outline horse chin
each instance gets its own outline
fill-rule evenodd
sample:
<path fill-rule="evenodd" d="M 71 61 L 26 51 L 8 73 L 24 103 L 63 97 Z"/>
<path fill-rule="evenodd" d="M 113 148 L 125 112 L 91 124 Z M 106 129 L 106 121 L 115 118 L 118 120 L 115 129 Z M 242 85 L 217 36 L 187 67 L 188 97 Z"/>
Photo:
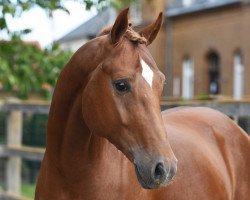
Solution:
<path fill-rule="evenodd" d="M 149 187 L 149 184 L 145 182 L 147 181 L 144 181 L 138 170 L 137 166 L 135 164 L 135 169 L 137 178 L 139 182 L 144 189 L 154 189 L 151 187 Z"/>

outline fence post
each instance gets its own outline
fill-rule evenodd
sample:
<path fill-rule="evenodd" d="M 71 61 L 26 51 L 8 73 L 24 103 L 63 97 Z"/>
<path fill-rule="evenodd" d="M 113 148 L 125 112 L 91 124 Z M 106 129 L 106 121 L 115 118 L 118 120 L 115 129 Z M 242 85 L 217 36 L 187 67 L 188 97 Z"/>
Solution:
<path fill-rule="evenodd" d="M 21 146 L 22 138 L 22 122 L 23 124 L 22 112 L 18 111 L 12 111 L 8 114 L 7 123 L 7 147 L 15 146 L 16 147 Z M 13 193 L 17 195 L 19 195 L 21 190 L 21 158 L 16 156 L 12 156 L 14 157 L 9 157 L 7 161 L 7 172 L 6 176 L 7 180 L 6 179 L 7 185 L 7 192 Z"/>
<path fill-rule="evenodd" d="M 239 125 L 239 116 L 235 115 L 234 114 L 233 119 L 237 125 L 238 123 Z"/>

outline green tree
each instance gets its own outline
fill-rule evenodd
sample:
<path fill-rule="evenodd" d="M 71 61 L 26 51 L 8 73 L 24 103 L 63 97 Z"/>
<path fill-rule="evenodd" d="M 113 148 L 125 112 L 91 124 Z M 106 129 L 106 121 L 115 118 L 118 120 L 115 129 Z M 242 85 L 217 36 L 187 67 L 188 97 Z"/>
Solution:
<path fill-rule="evenodd" d="M 53 11 L 54 10 L 60 9 L 65 11 L 68 12 L 68 11 L 63 5 L 63 0 L 0 0 L 0 29 L 7 29 L 8 33 L 9 31 L 8 26 L 6 21 L 6 17 L 7 15 L 11 15 L 13 17 L 20 17 L 23 12 L 29 10 L 35 6 L 38 6 L 49 12 Z"/>

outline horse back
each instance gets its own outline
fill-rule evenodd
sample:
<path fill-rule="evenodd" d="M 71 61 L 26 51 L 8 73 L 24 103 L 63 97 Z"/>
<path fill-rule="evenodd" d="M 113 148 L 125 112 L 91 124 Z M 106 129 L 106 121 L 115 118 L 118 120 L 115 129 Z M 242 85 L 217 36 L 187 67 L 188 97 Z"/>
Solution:
<path fill-rule="evenodd" d="M 179 161 L 178 166 L 178 171 L 175 179 L 171 185 L 167 188 L 166 193 L 170 197 L 177 199 L 201 199 L 220 199 L 235 200 L 239 199 L 244 200 L 248 199 L 250 194 L 250 174 L 249 170 L 250 162 L 250 140 L 246 133 L 235 123 L 227 116 L 219 112 L 209 108 L 195 107 L 196 108 L 186 107 L 166 110 L 162 112 L 164 122 L 171 145 L 176 156 Z M 178 193 L 182 187 L 180 194 Z"/>

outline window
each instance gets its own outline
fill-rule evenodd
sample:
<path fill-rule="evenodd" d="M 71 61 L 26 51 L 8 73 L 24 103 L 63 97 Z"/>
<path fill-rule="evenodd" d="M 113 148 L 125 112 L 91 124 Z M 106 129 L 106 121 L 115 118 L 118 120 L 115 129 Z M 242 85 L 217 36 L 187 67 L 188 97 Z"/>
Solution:
<path fill-rule="evenodd" d="M 233 95 L 234 99 L 238 100 L 242 98 L 243 96 L 243 92 L 244 88 L 243 84 L 244 78 L 244 67 L 242 61 L 242 54 L 240 52 L 236 52 L 234 56 L 234 78 Z"/>
<path fill-rule="evenodd" d="M 180 77 L 175 76 L 173 80 L 173 96 L 178 97 L 180 97 L 180 87 L 181 83 L 180 85 L 181 82 Z"/>
<path fill-rule="evenodd" d="M 208 56 L 208 64 L 209 82 L 209 86 L 208 91 L 209 89 L 209 94 L 216 95 L 220 93 L 220 59 L 217 53 L 215 52 L 211 52 Z"/>
<path fill-rule="evenodd" d="M 182 98 L 185 99 L 192 99 L 194 94 L 194 69 L 192 60 L 188 57 L 184 59 L 182 69 Z"/>

